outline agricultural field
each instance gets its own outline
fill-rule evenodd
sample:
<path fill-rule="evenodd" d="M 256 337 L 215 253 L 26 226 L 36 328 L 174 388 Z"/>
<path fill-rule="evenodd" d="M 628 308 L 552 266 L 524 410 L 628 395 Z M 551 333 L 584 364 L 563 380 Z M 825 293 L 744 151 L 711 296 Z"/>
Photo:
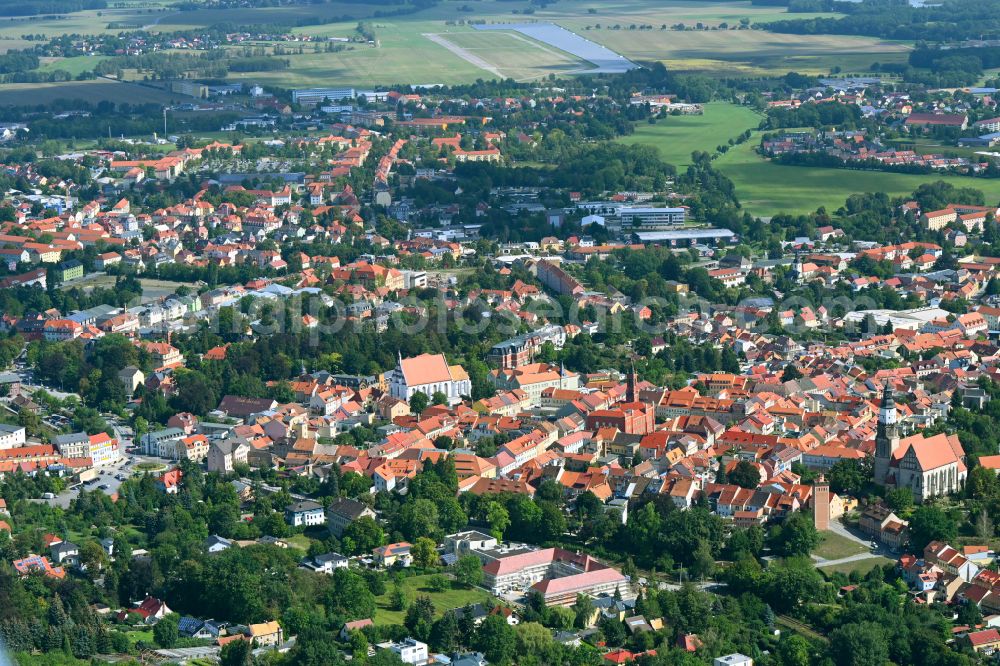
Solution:
<path fill-rule="evenodd" d="M 658 120 L 655 126 L 640 122 L 632 135 L 619 138 L 620 142 L 628 144 L 645 144 L 657 147 L 663 160 L 682 169 L 691 163 L 691 153 L 697 150 L 712 151 L 717 145 L 737 136 L 746 130 L 756 128 L 762 119 L 761 115 L 749 108 L 722 102 L 705 104 L 704 115 L 672 116 Z"/>
<path fill-rule="evenodd" d="M 752 6 L 749 2 L 733 1 L 706 3 L 678 0 L 659 3 L 644 1 L 600 3 L 587 0 L 563 2 L 535 10 L 529 19 L 522 16 L 520 3 L 485 0 L 472 5 L 473 12 L 459 12 L 456 0 L 410 15 L 372 20 L 379 41 L 378 56 L 358 50 L 331 56 L 332 63 L 316 63 L 304 77 L 282 72 L 265 73 L 269 84 L 301 85 L 327 75 L 344 76 L 346 85 L 364 78 L 366 85 L 431 81 L 445 83 L 467 82 L 477 78 L 501 75 L 522 78 L 572 72 L 579 60 L 552 47 L 511 32 L 487 33 L 453 23 L 457 20 L 494 22 L 551 21 L 637 62 L 661 61 L 671 68 L 713 74 L 782 74 L 793 70 L 816 74 L 827 73 L 835 67 L 852 72 L 867 72 L 873 62 L 902 62 L 907 56 L 909 44 L 861 37 L 781 35 L 758 30 L 718 29 L 721 24 L 730 28 L 743 22 L 770 21 L 786 15 L 781 8 Z M 313 35 L 343 36 L 353 30 L 353 23 L 298 27 L 297 32 Z M 692 27 L 701 22 L 709 30 L 686 31 L 662 30 L 679 22 Z M 421 64 L 414 63 L 410 55 L 418 44 L 427 56 Z M 641 25 L 652 26 L 651 30 L 638 30 Z M 438 35 L 437 44 L 427 45 Z"/>
<path fill-rule="evenodd" d="M 9 36 L 5 35 L 0 37 L 0 53 L 5 53 L 10 50 L 18 50 L 31 47 L 34 43 L 16 36 Z M 0 26 L 5 25 L 6 22 L 0 22 Z"/>
<path fill-rule="evenodd" d="M 166 7 L 149 8 L 89 10 L 54 16 L 52 15 L 6 18 L 0 20 L 0 47 L 22 48 L 32 42 L 20 42 L 20 37 L 27 34 L 36 35 L 43 35 L 50 38 L 65 34 L 117 34 L 121 29 L 109 28 L 108 25 L 121 24 L 135 27 L 130 29 L 145 27 L 152 29 L 163 16 L 177 12 Z M 6 40 L 16 40 L 23 45 L 8 44 Z"/>
<path fill-rule="evenodd" d="M 377 11 L 386 12 L 406 6 L 402 2 L 398 5 L 376 5 L 364 3 L 336 2 L 325 2 L 298 6 L 222 9 L 198 9 L 187 11 L 172 11 L 158 18 L 155 29 L 166 32 L 209 26 L 222 23 L 228 23 L 241 25 L 258 24 L 295 26 L 305 20 L 317 19 L 322 20 L 355 20 L 369 18 Z"/>
<path fill-rule="evenodd" d="M 905 61 L 909 47 L 900 43 L 863 37 L 777 34 L 759 30 L 666 31 L 592 30 L 580 34 L 603 44 L 629 58 L 640 61 L 662 61 L 669 69 L 713 74 L 770 75 L 795 71 L 816 75 L 829 73 L 835 66 L 846 72 L 868 72 L 874 62 L 897 63 Z"/>
<path fill-rule="evenodd" d="M 374 7 L 363 3 L 332 2 L 319 4 L 304 4 L 298 7 L 245 8 L 237 9 L 201 9 L 181 12 L 165 2 L 158 7 L 127 8 L 110 8 L 77 12 L 61 15 L 3 18 L 0 22 L 0 50 L 29 46 L 32 42 L 22 41 L 21 36 L 27 34 L 44 35 L 50 38 L 62 34 L 116 34 L 124 30 L 142 29 L 168 32 L 208 26 L 220 23 L 287 25 L 291 26 L 315 17 L 332 20 L 347 17 L 357 19 L 370 17 L 377 9 L 388 12 L 393 6 Z"/>
<path fill-rule="evenodd" d="M 105 56 L 95 55 L 97 56 L 80 56 L 65 58 L 42 58 L 42 63 L 38 70 L 42 72 L 50 72 L 58 70 L 65 71 L 75 76 L 83 72 L 93 70 L 97 63 L 108 58 Z"/>
<path fill-rule="evenodd" d="M 48 104 L 59 99 L 81 99 L 95 104 L 105 100 L 135 104 L 154 103 L 169 103 L 177 97 L 166 91 L 155 88 L 103 79 L 76 82 L 5 84 L 0 85 L 0 105 L 27 106 Z"/>
<path fill-rule="evenodd" d="M 608 3 L 581 3 L 580 8 L 594 7 L 596 14 L 571 12 L 550 19 L 631 59 L 644 62 L 661 61 L 673 69 L 725 74 L 736 72 L 753 76 L 796 71 L 815 74 L 827 73 L 836 65 L 844 71 L 867 71 L 873 62 L 897 62 L 905 60 L 909 45 L 863 37 L 777 34 L 759 30 L 732 30 L 743 22 L 756 23 L 783 19 L 789 17 L 781 7 L 754 6 L 743 2 L 712 2 L 679 1 L 654 4 L 627 1 Z M 678 23 L 691 27 L 701 24 L 709 30 L 674 31 L 661 29 Z M 837 15 L 836 14 L 795 14 L 796 19 Z M 631 30 L 632 25 L 650 25 L 653 30 Z M 565 5 L 553 6 L 553 13 L 565 12 Z M 535 16 L 547 16 L 543 10 Z"/>
<path fill-rule="evenodd" d="M 517 33 L 476 31 L 464 21 L 495 23 L 526 21 L 551 21 L 637 62 L 660 61 L 675 69 L 721 75 L 739 73 L 752 75 L 781 74 L 794 70 L 818 75 L 839 66 L 845 72 L 866 72 L 873 62 L 899 62 L 905 59 L 910 45 L 867 38 L 774 34 L 758 30 L 732 30 L 736 26 L 786 17 L 783 8 L 754 6 L 747 1 L 729 0 L 709 3 L 685 0 L 655 3 L 650 0 L 620 0 L 608 3 L 591 0 L 568 0 L 543 8 L 534 7 L 530 18 L 521 13 L 530 5 L 524 1 L 482 0 L 471 5 L 460 0 L 445 0 L 436 6 L 413 14 L 381 18 L 373 17 L 376 7 L 359 3 L 335 2 L 288 7 L 179 11 L 167 5 L 78 12 L 60 16 L 0 21 L 0 50 L 31 45 L 21 39 L 26 33 L 50 36 L 66 33 L 95 34 L 134 29 L 169 32 L 225 23 L 295 25 L 307 19 L 338 21 L 292 28 L 297 33 L 315 36 L 351 36 L 359 19 L 370 19 L 379 42 L 373 47 L 358 47 L 338 53 L 293 55 L 290 70 L 233 74 L 230 78 L 288 87 L 337 84 L 369 87 L 402 83 L 468 83 L 480 78 L 508 77 L 524 80 L 585 70 L 587 64 L 567 53 Z M 679 23 L 692 27 L 700 24 L 707 29 L 682 31 L 664 29 Z M 378 7 L 384 12 L 398 7 Z M 799 19 L 815 15 L 795 14 Z M 418 48 L 421 58 L 412 56 Z"/>

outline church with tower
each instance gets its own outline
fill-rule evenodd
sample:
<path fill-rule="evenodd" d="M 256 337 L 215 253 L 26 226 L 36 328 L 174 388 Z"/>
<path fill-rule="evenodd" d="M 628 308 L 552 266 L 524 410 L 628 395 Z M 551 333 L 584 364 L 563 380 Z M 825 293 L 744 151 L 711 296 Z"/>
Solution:
<path fill-rule="evenodd" d="M 875 440 L 874 481 L 883 486 L 911 489 L 915 503 L 919 503 L 937 496 L 945 495 L 961 490 L 967 475 L 964 451 L 957 435 L 942 433 L 927 437 L 920 433 L 904 438 L 900 437 L 897 411 L 891 388 L 887 385 L 883 390 L 879 408 L 877 432 Z"/>

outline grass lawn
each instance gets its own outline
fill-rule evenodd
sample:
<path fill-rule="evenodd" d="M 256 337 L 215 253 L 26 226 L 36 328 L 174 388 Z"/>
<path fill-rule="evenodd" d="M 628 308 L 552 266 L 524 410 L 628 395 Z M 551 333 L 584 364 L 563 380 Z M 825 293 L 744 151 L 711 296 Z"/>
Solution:
<path fill-rule="evenodd" d="M 136 630 L 127 632 L 127 636 L 130 641 L 132 646 L 141 641 L 147 644 L 153 644 L 154 642 L 152 629 L 144 629 L 142 630 Z"/>
<path fill-rule="evenodd" d="M 821 534 L 822 539 L 819 545 L 813 550 L 813 554 L 828 560 L 835 560 L 866 552 L 869 549 L 853 540 L 847 538 L 833 532 L 826 531 Z"/>
<path fill-rule="evenodd" d="M 438 616 L 451 609 L 462 607 L 468 604 L 482 603 L 488 599 L 489 595 L 485 590 L 478 588 L 449 588 L 442 592 L 433 592 L 427 589 L 426 584 L 431 575 L 422 575 L 403 579 L 402 584 L 411 603 L 419 595 L 427 595 L 432 599 Z M 378 625 L 397 624 L 402 624 L 405 616 L 405 611 L 394 611 L 389 606 L 392 587 L 390 583 L 389 588 L 385 594 L 376 598 L 377 610 L 373 621 Z"/>
<path fill-rule="evenodd" d="M 23 652 L 13 654 L 13 663 L 19 666 L 89 666 L 92 662 L 89 660 L 79 660 L 60 651 L 61 652 L 34 654 Z"/>
<path fill-rule="evenodd" d="M 562 74 L 570 74 L 576 71 L 590 69 L 592 65 L 574 56 L 515 32 L 491 31 L 470 31 L 451 33 L 443 36 L 447 41 L 488 62 L 504 76 L 518 80 L 531 80 L 546 76 L 551 73 Z"/>
<path fill-rule="evenodd" d="M 296 548 L 304 552 L 308 552 L 309 547 L 312 541 L 313 540 L 303 534 L 298 534 L 284 539 L 292 548 Z"/>
<path fill-rule="evenodd" d="M 756 134 L 749 141 L 732 149 L 715 162 L 716 167 L 734 181 L 737 195 L 744 207 L 756 216 L 771 216 L 780 212 L 806 214 L 823 205 L 831 212 L 842 206 L 849 194 L 879 191 L 884 191 L 891 197 L 909 194 L 922 183 L 944 180 L 960 187 L 972 187 L 983 191 L 989 204 L 1000 201 L 1000 180 L 975 178 L 951 175 L 917 175 L 816 167 L 804 167 L 776 164 L 764 159 L 754 151 L 760 140 Z"/>
<path fill-rule="evenodd" d="M 855 570 L 863 575 L 877 566 L 882 566 L 893 563 L 893 561 L 884 557 L 878 556 L 852 562 L 824 567 L 818 567 L 821 572 L 831 573 L 838 572 L 848 574 Z"/>
<path fill-rule="evenodd" d="M 368 88 L 374 85 L 411 84 L 452 84 L 472 82 L 479 78 L 486 79 L 495 78 L 491 73 L 463 59 L 424 35 L 430 33 L 447 35 L 449 31 L 469 32 L 469 28 L 448 28 L 443 22 L 415 20 L 411 17 L 399 17 L 393 20 L 381 19 L 372 22 L 378 41 L 376 46 L 353 44 L 346 50 L 334 53 L 307 53 L 285 56 L 291 63 L 290 69 L 267 72 L 230 73 L 230 80 L 244 80 L 289 87 L 345 85 Z M 352 36 L 357 23 L 334 23 L 295 29 L 305 34 L 327 36 Z"/>
<path fill-rule="evenodd" d="M 656 124 L 637 123 L 634 134 L 617 139 L 623 143 L 652 145 L 658 148 L 662 159 L 681 169 L 691 163 L 691 152 L 698 150 L 713 152 L 715 147 L 740 134 L 747 129 L 757 128 L 762 117 L 752 109 L 724 102 L 714 102 L 705 105 L 704 115 L 672 116 L 658 120 Z"/>
<path fill-rule="evenodd" d="M 988 202 L 1000 201 L 1000 180 L 950 175 L 920 175 L 814 167 L 805 167 L 776 164 L 761 157 L 754 149 L 760 142 L 756 131 L 749 141 L 734 147 L 716 160 L 715 166 L 734 181 L 737 195 L 744 207 L 756 216 L 772 216 L 781 212 L 805 214 L 824 206 L 831 212 L 842 206 L 850 194 L 885 190 L 890 196 L 902 196 L 910 193 L 923 183 L 944 180 L 961 187 L 972 187 L 983 191 Z M 664 160 L 682 168 L 688 164 L 692 150 L 713 151 L 716 146 L 758 124 L 759 116 L 749 109 L 722 102 L 706 104 L 704 116 L 670 116 L 654 125 L 637 123 L 635 134 L 618 139 L 629 144 L 641 143 L 656 146 Z M 935 149 L 924 143 L 924 147 L 930 152 Z"/>

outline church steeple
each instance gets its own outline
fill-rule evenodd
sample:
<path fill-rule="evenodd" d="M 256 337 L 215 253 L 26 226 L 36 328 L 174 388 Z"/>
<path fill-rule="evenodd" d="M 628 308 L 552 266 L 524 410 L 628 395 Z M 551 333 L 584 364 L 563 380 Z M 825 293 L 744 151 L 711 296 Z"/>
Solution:
<path fill-rule="evenodd" d="M 883 388 L 880 405 L 878 421 L 880 429 L 890 426 L 895 426 L 897 421 L 897 413 L 892 389 L 887 381 Z"/>
<path fill-rule="evenodd" d="M 897 425 L 897 412 L 892 390 L 887 381 L 883 388 L 879 409 L 877 430 L 875 440 L 875 455 L 874 468 L 875 482 L 885 484 L 889 477 L 892 460 L 900 442 Z"/>
<path fill-rule="evenodd" d="M 631 364 L 630 374 L 628 375 L 627 384 L 626 401 L 630 403 L 638 401 L 637 384 L 637 376 L 633 360 Z"/>

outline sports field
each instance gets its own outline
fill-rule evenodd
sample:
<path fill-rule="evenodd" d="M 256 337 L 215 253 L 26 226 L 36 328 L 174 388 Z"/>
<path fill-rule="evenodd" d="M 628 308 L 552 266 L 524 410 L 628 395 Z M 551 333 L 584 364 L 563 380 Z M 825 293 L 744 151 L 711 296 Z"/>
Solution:
<path fill-rule="evenodd" d="M 644 123 L 637 124 L 634 134 L 618 139 L 623 143 L 652 145 L 657 147 L 663 160 L 682 168 L 690 164 L 692 152 L 699 150 L 713 152 L 716 146 L 727 142 L 729 138 L 734 138 L 746 130 L 756 128 L 763 117 L 752 109 L 723 102 L 714 102 L 705 105 L 704 115 L 672 116 L 658 120 L 654 126 Z"/>

